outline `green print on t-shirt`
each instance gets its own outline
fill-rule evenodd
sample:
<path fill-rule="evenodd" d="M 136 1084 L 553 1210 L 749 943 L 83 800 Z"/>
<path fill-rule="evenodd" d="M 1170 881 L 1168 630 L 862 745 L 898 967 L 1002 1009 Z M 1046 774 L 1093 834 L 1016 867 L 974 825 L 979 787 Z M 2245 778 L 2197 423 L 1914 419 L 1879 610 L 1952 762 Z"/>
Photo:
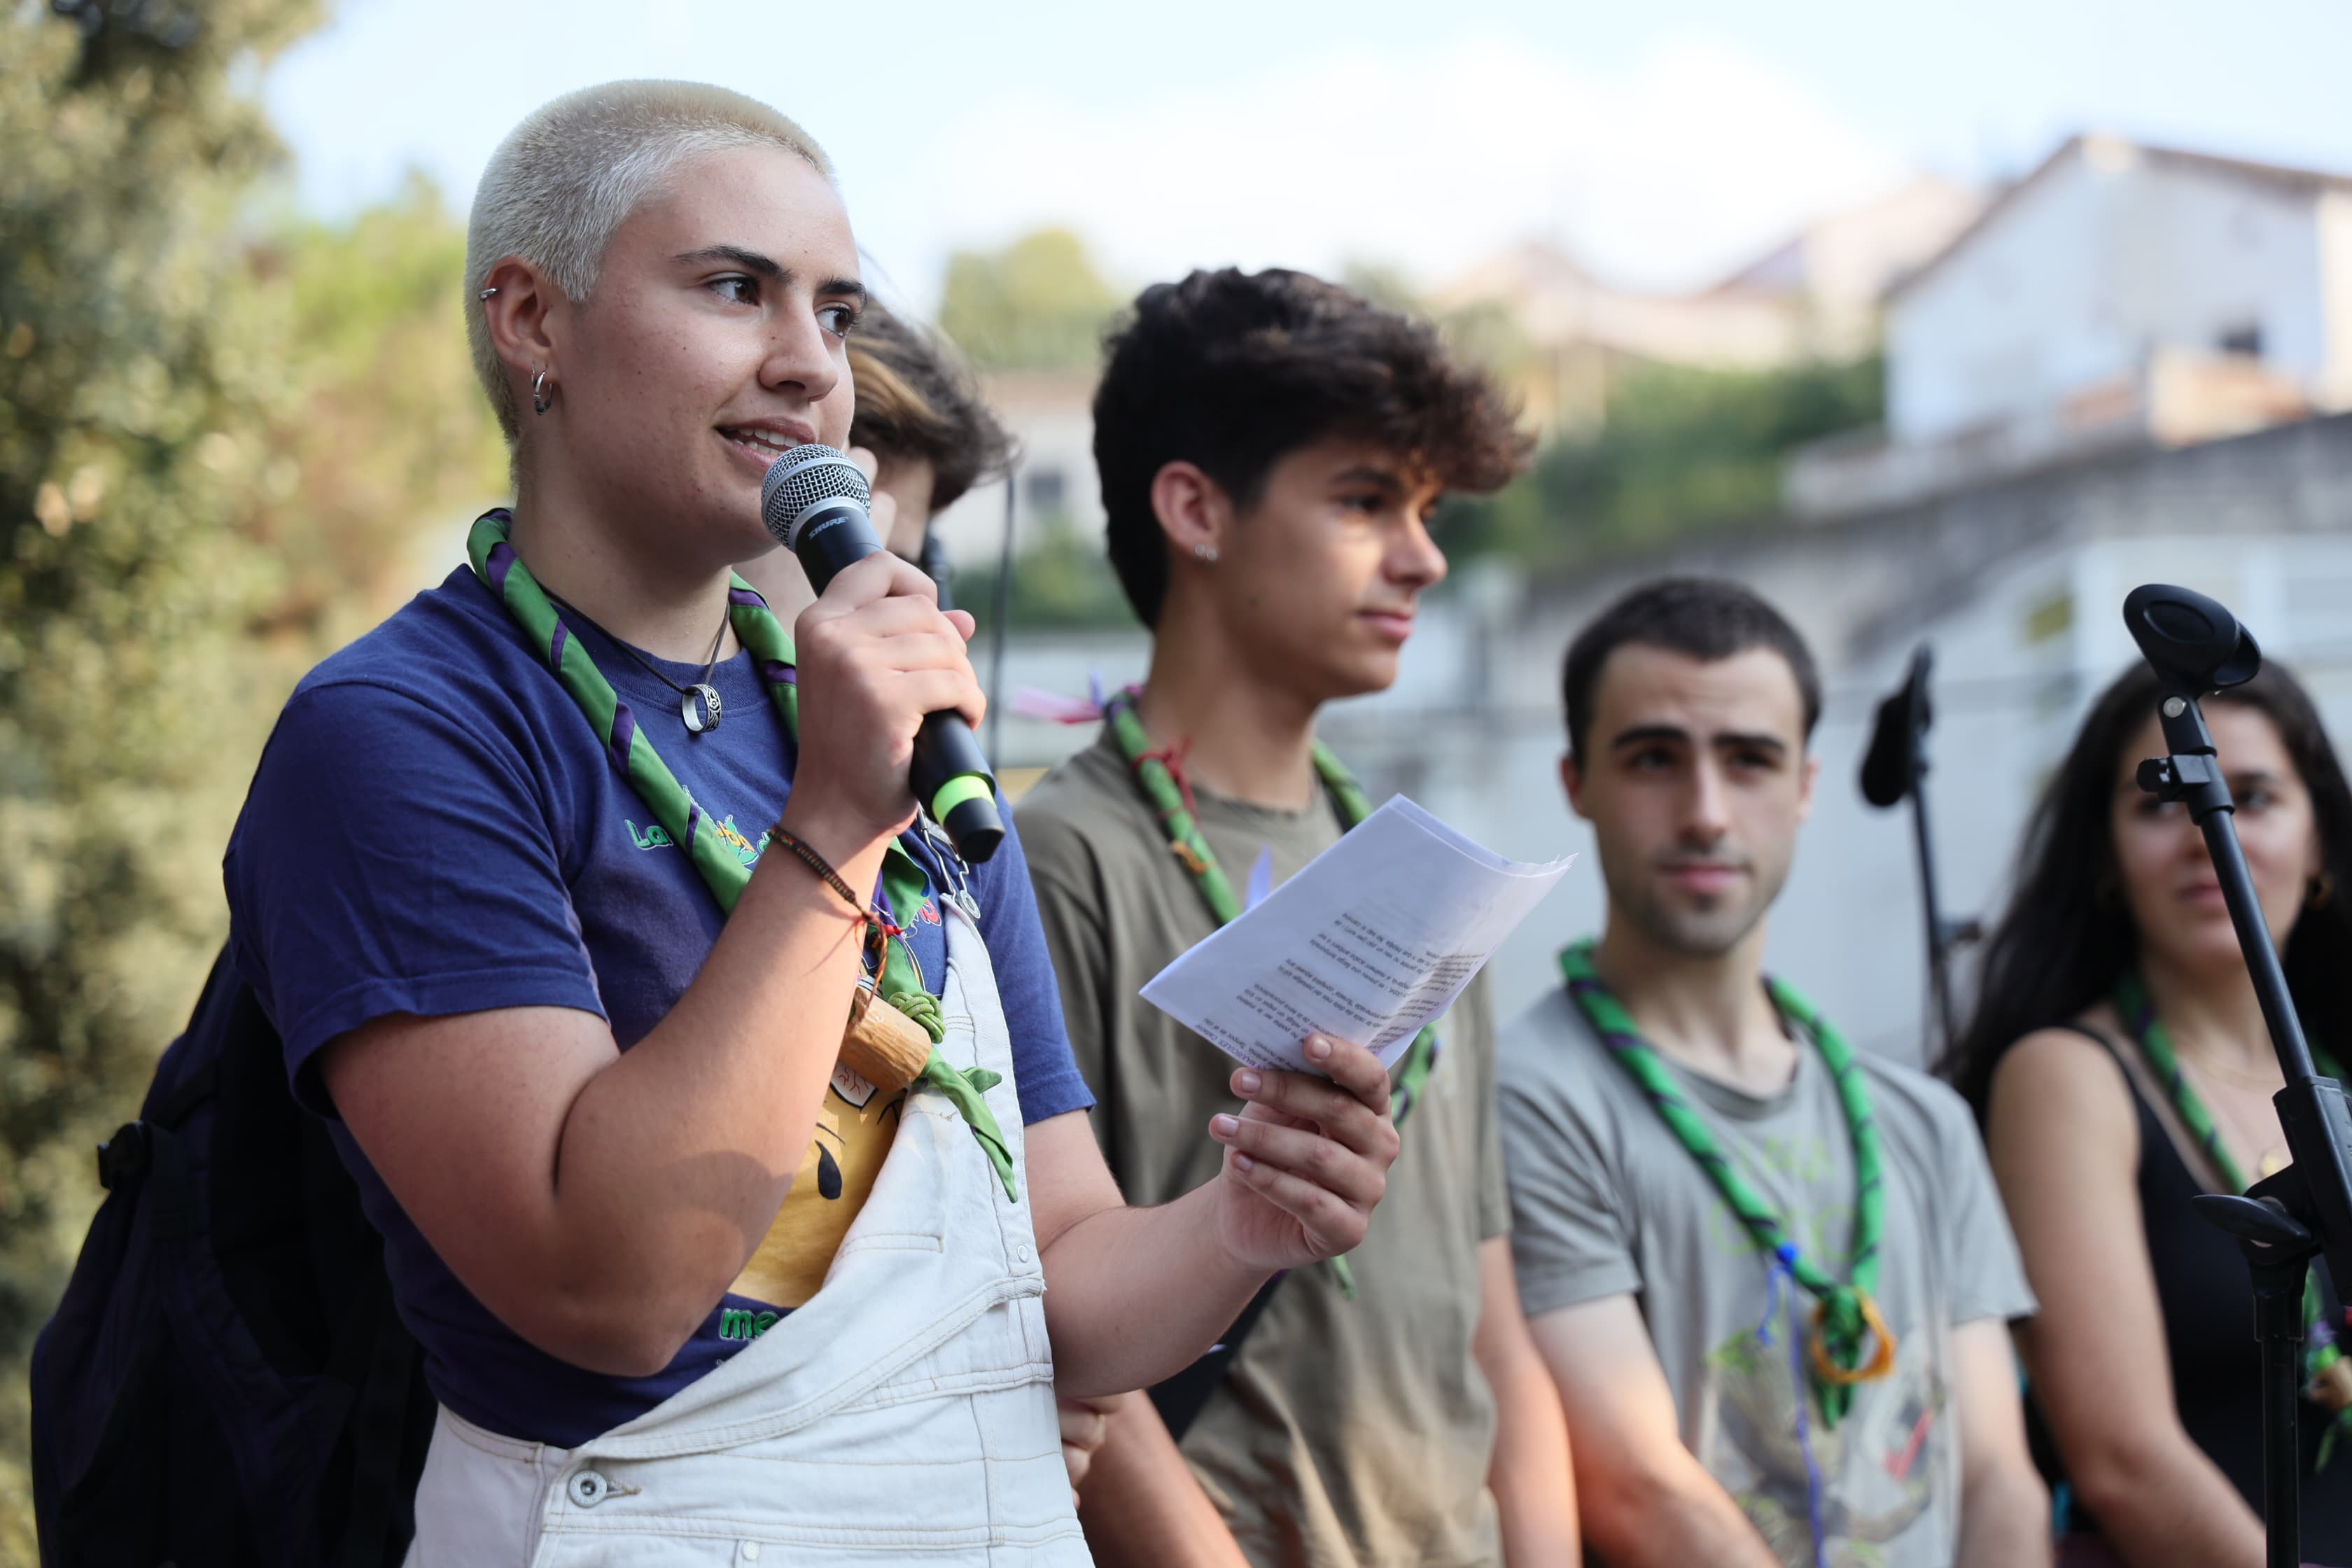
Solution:
<path fill-rule="evenodd" d="M 1754 1137 L 1733 1148 L 1734 1162 L 1747 1170 L 1752 1181 L 1763 1173 L 1817 1194 L 1845 1179 L 1845 1173 L 1822 1132 L 1792 1135 L 1769 1133 Z M 1846 1269 L 1851 1260 L 1854 1207 L 1850 1200 L 1810 1203 L 1800 1214 L 1783 1216 L 1783 1223 L 1805 1253 L 1834 1274 Z M 1719 1194 L 1712 1195 L 1706 1218 L 1710 1249 L 1726 1258 L 1751 1258 L 1757 1249 L 1754 1237 Z M 1773 1183 L 1758 1181 L 1759 1187 L 1771 1191 Z"/>
<path fill-rule="evenodd" d="M 771 835 L 764 831 L 755 844 L 741 834 L 731 815 L 715 824 L 717 835 L 741 864 L 748 868 L 756 864 L 768 844 Z M 624 817 L 624 825 L 636 849 L 648 850 L 674 847 L 674 842 L 667 829 L 657 823 L 652 823 L 641 830 L 633 820 Z"/>
<path fill-rule="evenodd" d="M 784 1315 L 773 1310 L 752 1311 L 749 1310 L 730 1308 L 721 1310 L 719 1337 L 723 1341 L 747 1341 L 759 1338 Z"/>

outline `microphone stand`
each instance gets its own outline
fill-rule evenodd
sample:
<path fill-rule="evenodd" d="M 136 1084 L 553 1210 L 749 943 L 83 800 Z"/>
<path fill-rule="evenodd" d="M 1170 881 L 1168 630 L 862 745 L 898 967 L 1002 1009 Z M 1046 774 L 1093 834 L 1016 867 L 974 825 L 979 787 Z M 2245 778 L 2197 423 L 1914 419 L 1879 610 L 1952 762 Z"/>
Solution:
<path fill-rule="evenodd" d="M 2252 1186 L 2245 1195 L 2205 1194 L 2191 1200 L 2200 1215 L 2236 1237 L 2252 1277 L 2264 1413 L 2264 1499 L 2269 1568 L 2299 1568 L 2300 1413 L 2305 1286 L 2310 1261 L 2324 1254 L 2335 1281 L 2352 1281 L 2352 1113 L 2338 1085 L 2318 1077 L 2234 828 L 2234 805 L 2200 706 L 2200 697 L 2250 680 L 2260 668 L 2259 647 L 2221 605 L 2187 589 L 2152 584 L 2133 590 L 2125 602 L 2125 621 L 2161 685 L 2158 716 L 2168 754 L 2138 764 L 2139 787 L 2168 802 L 2183 803 L 2203 835 L 2286 1083 L 2274 1098 L 2293 1163 Z"/>
<path fill-rule="evenodd" d="M 1012 578 L 1014 563 L 1014 531 L 1019 469 L 1017 465 L 1008 465 L 1004 475 L 1005 493 L 1004 514 L 998 572 L 992 589 L 991 664 L 987 692 L 986 748 L 992 767 L 1002 766 L 1001 695 L 1011 608 Z"/>
<path fill-rule="evenodd" d="M 1881 703 L 1861 772 L 1861 789 L 1866 802 L 1874 807 L 1886 808 L 1907 797 L 1911 804 L 1933 1005 L 1947 1049 L 1958 1036 L 1948 969 L 1953 950 L 1978 935 L 1975 921 L 1947 921 L 1940 911 L 1924 780 L 1930 768 L 1926 740 L 1933 721 L 1927 685 L 1933 661 L 1932 646 L 1923 642 L 1914 651 L 1904 684 Z"/>

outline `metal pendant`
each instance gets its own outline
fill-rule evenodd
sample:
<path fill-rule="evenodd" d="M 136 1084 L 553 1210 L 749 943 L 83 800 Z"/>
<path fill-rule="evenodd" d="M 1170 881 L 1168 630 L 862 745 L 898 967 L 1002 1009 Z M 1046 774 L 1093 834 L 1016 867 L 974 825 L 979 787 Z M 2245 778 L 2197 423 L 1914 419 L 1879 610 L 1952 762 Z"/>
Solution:
<path fill-rule="evenodd" d="M 682 719 L 689 731 L 698 734 L 717 729 L 721 721 L 723 710 L 720 696 L 715 688 L 708 684 L 695 683 L 686 688 L 681 705 Z"/>

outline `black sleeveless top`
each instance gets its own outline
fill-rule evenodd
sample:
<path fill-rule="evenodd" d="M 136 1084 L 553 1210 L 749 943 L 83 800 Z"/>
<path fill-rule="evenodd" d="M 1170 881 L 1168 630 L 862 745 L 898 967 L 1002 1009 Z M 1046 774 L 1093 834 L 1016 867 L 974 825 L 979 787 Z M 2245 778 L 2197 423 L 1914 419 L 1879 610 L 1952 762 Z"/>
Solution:
<path fill-rule="evenodd" d="M 2159 1301 L 2179 1417 L 2190 1438 L 2217 1465 L 2259 1517 L 2263 1504 L 2263 1436 L 2259 1346 L 2254 1338 L 2249 1272 L 2235 1242 L 2191 1211 L 2189 1199 L 2204 1192 L 2126 1066 L 2124 1074 L 2137 1114 L 2140 1149 L 2137 1184 L 2147 1248 Z M 2299 1405 L 2298 1430 L 2303 1457 L 2300 1504 L 2303 1557 L 2309 1562 L 2352 1565 L 2352 1441 L 2340 1441 L 2326 1472 L 2314 1470 L 2329 1413 L 2306 1400 Z M 2030 1397 L 2026 1414 L 2034 1458 L 2053 1491 L 2066 1480 L 2054 1441 Z M 2097 1533 L 2097 1523 L 2076 1499 L 2068 1512 L 2068 1529 Z M 2115 1046 L 2094 1031 L 2077 1029 L 2113 1053 Z M 2325 1261 L 2314 1260 L 2325 1290 L 2327 1284 Z"/>

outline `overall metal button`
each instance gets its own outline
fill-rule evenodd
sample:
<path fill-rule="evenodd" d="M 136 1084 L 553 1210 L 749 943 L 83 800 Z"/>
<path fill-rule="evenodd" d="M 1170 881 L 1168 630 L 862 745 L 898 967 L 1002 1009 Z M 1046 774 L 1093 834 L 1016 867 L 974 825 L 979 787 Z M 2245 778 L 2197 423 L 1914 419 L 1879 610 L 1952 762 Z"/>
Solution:
<path fill-rule="evenodd" d="M 569 1494 L 574 1502 L 583 1507 L 593 1507 L 610 1494 L 611 1487 L 605 1478 L 594 1470 L 582 1470 L 572 1477 L 568 1484 Z"/>

